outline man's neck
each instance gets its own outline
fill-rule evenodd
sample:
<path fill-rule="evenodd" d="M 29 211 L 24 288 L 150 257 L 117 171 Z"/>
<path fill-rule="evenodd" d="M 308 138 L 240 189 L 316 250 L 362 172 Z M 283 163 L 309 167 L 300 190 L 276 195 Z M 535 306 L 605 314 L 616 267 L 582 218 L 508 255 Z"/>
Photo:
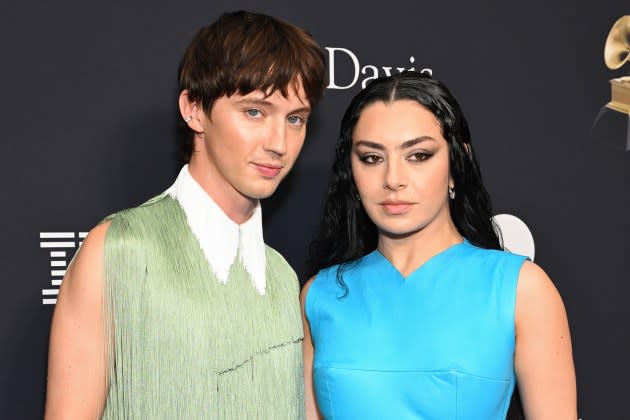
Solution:
<path fill-rule="evenodd" d="M 205 170 L 193 160 L 189 164 L 188 168 L 190 174 L 193 178 L 228 217 L 237 224 L 241 224 L 247 221 L 251 216 L 258 203 L 258 200 L 243 195 L 230 185 L 222 185 L 216 181 L 221 178 L 210 171 Z"/>

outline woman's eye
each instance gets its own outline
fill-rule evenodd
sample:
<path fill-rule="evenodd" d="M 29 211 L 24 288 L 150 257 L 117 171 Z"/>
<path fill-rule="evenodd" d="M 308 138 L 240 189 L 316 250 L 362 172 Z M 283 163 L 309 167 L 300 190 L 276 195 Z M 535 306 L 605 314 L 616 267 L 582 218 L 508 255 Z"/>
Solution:
<path fill-rule="evenodd" d="M 261 116 L 261 114 L 260 110 L 256 109 L 247 109 L 246 112 L 248 116 L 253 117 L 257 117 Z"/>
<path fill-rule="evenodd" d="M 367 154 L 360 157 L 360 161 L 364 163 L 371 164 L 373 164 L 378 162 L 381 160 L 380 156 L 371 154 Z"/>
<path fill-rule="evenodd" d="M 409 158 L 409 160 L 418 161 L 422 161 L 426 160 L 432 156 L 431 154 L 424 152 L 419 152 L 412 154 Z"/>

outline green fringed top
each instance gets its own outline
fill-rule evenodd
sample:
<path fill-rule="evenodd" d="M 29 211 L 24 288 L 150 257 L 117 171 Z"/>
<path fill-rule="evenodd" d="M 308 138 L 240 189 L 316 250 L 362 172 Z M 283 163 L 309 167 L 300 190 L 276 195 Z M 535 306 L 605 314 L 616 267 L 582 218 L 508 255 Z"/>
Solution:
<path fill-rule="evenodd" d="M 301 343 L 303 334 L 299 304 L 299 287 L 295 273 L 281 255 L 267 246 L 266 292 L 261 296 L 253 286 L 239 257 L 231 267 L 227 284 L 220 283 L 216 278 L 187 222 L 185 213 L 177 201 L 166 193 L 136 208 L 112 215 L 105 242 L 105 308 L 107 336 L 111 338 L 109 357 L 109 389 L 103 419 L 304 419 Z"/>

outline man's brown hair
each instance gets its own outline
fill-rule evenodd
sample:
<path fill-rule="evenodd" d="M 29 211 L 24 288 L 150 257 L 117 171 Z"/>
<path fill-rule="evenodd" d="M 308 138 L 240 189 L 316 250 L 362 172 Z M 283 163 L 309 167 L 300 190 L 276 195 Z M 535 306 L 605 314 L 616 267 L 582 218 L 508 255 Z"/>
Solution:
<path fill-rule="evenodd" d="M 199 31 L 185 52 L 180 64 L 178 74 L 180 92 L 187 89 L 189 101 L 200 103 L 206 113 L 209 114 L 215 100 L 225 95 L 230 96 L 236 93 L 245 95 L 259 89 L 269 96 L 278 90 L 286 97 L 290 88 L 296 91 L 301 82 L 311 108 L 321 99 L 326 83 L 325 54 L 309 33 L 300 28 L 271 16 L 243 11 L 222 14 L 215 22 Z M 192 151 L 192 133 L 189 128 L 186 135 L 181 136 L 181 150 L 184 160 L 189 162 Z"/>

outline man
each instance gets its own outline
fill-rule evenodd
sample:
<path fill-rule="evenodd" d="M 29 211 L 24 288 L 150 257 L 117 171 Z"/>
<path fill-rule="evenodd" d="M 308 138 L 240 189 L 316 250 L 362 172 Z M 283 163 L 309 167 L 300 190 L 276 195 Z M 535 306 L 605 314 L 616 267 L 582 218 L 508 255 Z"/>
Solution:
<path fill-rule="evenodd" d="M 263 242 L 259 200 L 272 194 L 292 167 L 303 144 L 308 116 L 324 90 L 325 69 L 324 54 L 309 34 L 294 26 L 265 15 L 240 12 L 223 15 L 209 27 L 201 29 L 184 54 L 179 71 L 181 119 L 191 131 L 182 144 L 187 163 L 170 189 L 139 207 L 116 213 L 91 231 L 67 272 L 60 291 L 51 330 L 46 418 L 151 418 L 292 419 L 304 417 L 301 348 L 302 333 L 296 275 L 283 258 Z"/>

